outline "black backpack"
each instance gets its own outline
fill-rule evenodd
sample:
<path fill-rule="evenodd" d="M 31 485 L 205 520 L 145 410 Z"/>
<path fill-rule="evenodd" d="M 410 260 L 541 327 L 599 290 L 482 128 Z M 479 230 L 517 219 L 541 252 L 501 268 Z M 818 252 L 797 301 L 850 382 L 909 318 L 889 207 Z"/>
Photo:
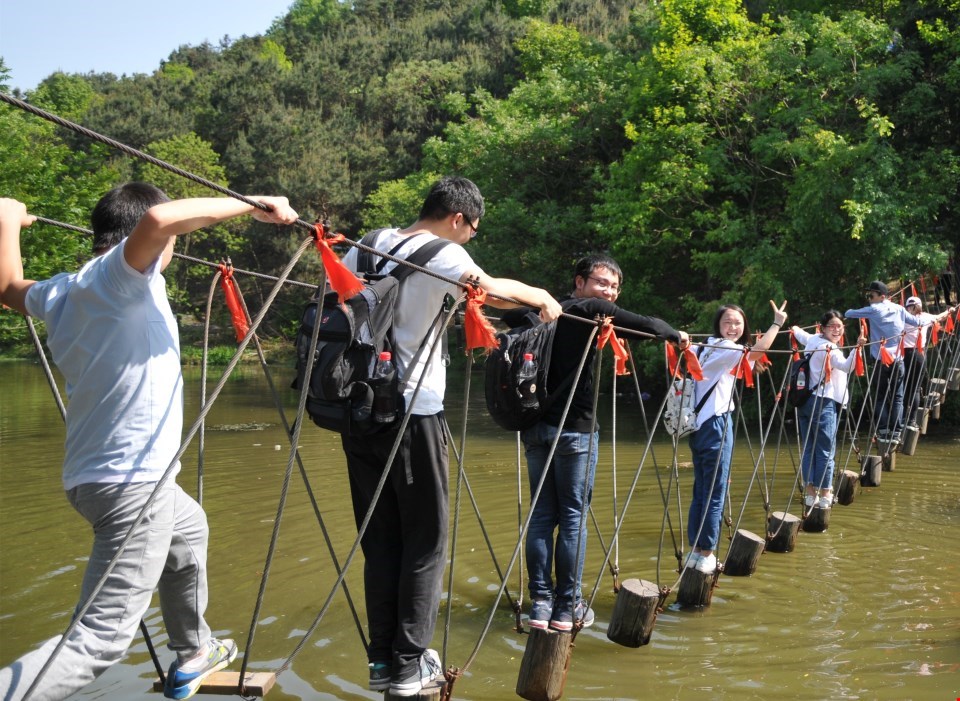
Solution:
<path fill-rule="evenodd" d="M 787 396 L 787 402 L 793 408 L 799 408 L 805 405 L 810 398 L 815 392 L 819 384 L 811 386 L 811 370 L 810 365 L 812 353 L 805 353 L 799 359 L 792 361 Z"/>
<path fill-rule="evenodd" d="M 383 423 L 376 421 L 373 414 L 374 390 L 372 378 L 381 351 L 394 351 L 393 320 L 400 284 L 416 270 L 400 263 L 387 275 L 378 274 L 389 260 L 382 258 L 376 266 L 372 259 L 377 255 L 359 250 L 356 269 L 364 274 L 363 290 L 341 304 L 335 291 L 328 292 L 319 299 L 315 297 L 305 306 L 296 339 L 297 375 L 292 385 L 293 389 L 301 390 L 308 365 L 313 366 L 306 404 L 306 412 L 319 427 L 354 436 L 370 435 L 395 427 L 404 413 L 403 387 L 405 382 L 392 377 L 392 391 L 395 395 L 396 419 Z M 439 239 L 425 244 L 404 260 L 422 267 L 451 241 Z M 320 312 L 320 327 L 314 358 L 308 358 L 311 339 L 319 308 Z M 373 248 L 383 229 L 366 234 L 360 243 Z M 393 256 L 414 236 L 406 237 L 388 253 Z"/>
<path fill-rule="evenodd" d="M 557 322 L 542 323 L 536 314 L 527 314 L 528 325 L 497 334 L 498 347 L 489 354 L 485 362 L 485 397 L 488 410 L 494 421 L 503 428 L 512 431 L 526 430 L 538 422 L 554 402 L 572 382 L 572 375 L 567 377 L 553 392 L 548 393 L 547 387 L 553 342 Z M 522 383 L 518 375 L 526 353 L 532 354 L 536 366 L 536 376 L 529 388 L 533 401 L 525 401 L 521 391 Z"/>

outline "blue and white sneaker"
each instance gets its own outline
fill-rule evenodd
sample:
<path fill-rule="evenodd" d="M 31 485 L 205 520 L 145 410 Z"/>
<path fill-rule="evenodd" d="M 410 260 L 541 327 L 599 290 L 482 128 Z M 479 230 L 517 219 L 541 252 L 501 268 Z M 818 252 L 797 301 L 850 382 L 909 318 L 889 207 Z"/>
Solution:
<path fill-rule="evenodd" d="M 188 699 L 196 693 L 206 678 L 213 673 L 225 667 L 235 659 L 238 653 L 238 649 L 234 641 L 230 639 L 219 640 L 215 638 L 210 638 L 207 644 L 208 653 L 205 659 L 196 662 L 192 661 L 181 668 L 179 661 L 172 663 L 165 681 L 164 690 L 164 697 L 172 699 Z"/>
<path fill-rule="evenodd" d="M 535 629 L 546 630 L 549 626 L 553 610 L 553 599 L 533 599 L 529 619 L 529 625 L 531 629 Z"/>

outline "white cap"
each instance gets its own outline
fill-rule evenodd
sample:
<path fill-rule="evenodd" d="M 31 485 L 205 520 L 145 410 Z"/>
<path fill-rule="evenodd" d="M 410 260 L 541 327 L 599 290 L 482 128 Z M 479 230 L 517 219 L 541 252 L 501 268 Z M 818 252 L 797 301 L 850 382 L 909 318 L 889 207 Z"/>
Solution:
<path fill-rule="evenodd" d="M 905 306 L 910 307 L 908 306 L 915 305 L 920 306 L 922 309 L 922 304 L 920 298 L 915 296 L 910 296 L 906 301 Z"/>

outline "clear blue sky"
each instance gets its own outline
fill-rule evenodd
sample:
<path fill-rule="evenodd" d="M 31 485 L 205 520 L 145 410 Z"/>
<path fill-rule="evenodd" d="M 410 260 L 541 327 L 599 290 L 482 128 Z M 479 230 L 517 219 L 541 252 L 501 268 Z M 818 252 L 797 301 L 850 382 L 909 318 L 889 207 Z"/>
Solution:
<path fill-rule="evenodd" d="M 268 29 L 274 19 L 285 14 L 293 0 L 15 0 L 0 0 L 0 55 L 11 72 L 10 87 L 29 91 L 50 74 L 59 70 L 70 73 L 111 72 L 118 76 L 152 72 L 180 45 L 198 45 L 206 41 L 216 45 L 226 34 L 235 39 L 243 35 L 261 34 Z"/>

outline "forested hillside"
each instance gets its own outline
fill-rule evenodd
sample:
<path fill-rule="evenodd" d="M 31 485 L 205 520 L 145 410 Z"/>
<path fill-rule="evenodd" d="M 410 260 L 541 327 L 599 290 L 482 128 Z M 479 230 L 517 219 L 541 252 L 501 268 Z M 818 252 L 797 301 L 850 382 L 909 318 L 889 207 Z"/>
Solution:
<path fill-rule="evenodd" d="M 490 272 L 566 292 L 574 259 L 586 252 L 606 248 L 621 261 L 626 275 L 623 306 L 662 316 L 678 326 L 704 331 L 713 308 L 721 301 L 742 303 L 752 315 L 768 318 L 768 298 L 789 299 L 793 319 L 809 322 L 821 309 L 859 304 L 862 283 L 943 270 L 958 241 L 957 193 L 960 180 L 960 18 L 955 0 L 834 2 L 793 1 L 673 0 L 651 3 L 626 0 L 357 0 L 296 0 L 285 17 L 259 35 L 213 45 L 176 48 L 151 76 L 52 75 L 25 98 L 43 108 L 241 192 L 286 194 L 306 220 L 322 214 L 352 237 L 371 227 L 412 222 L 422 193 L 437 174 L 460 173 L 477 181 L 489 206 L 471 253 Z M 201 188 L 5 105 L 0 107 L 0 194 L 24 199 L 35 213 L 80 225 L 105 188 L 129 177 L 156 181 L 174 196 L 204 194 Z M 234 224 L 184 240 L 190 254 L 275 273 L 304 232 L 284 235 Z M 23 237 L 28 276 L 75 268 L 87 243 L 64 231 L 36 227 Z M 209 274 L 182 268 L 170 276 L 184 312 L 203 306 Z M 0 315 L 0 341 L 22 336 L 22 322 Z M 295 323 L 295 312 L 270 327 L 283 334 Z M 310 280 L 312 261 L 294 275 Z M 286 299 L 292 313 L 302 292 Z"/>

